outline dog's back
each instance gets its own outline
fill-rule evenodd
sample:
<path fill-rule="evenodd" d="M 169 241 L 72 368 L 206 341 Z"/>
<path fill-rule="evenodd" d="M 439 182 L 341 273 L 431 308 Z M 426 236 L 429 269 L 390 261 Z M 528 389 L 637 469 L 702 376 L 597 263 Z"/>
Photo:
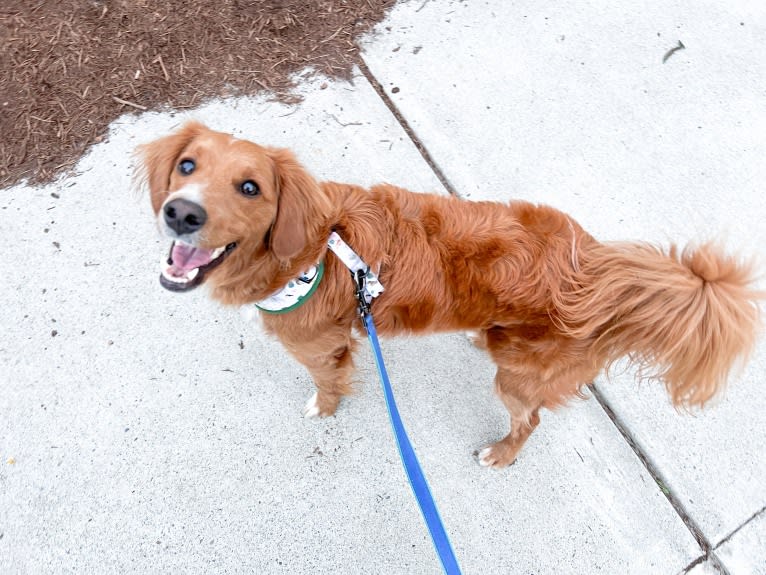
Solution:
<path fill-rule="evenodd" d="M 472 202 L 429 194 L 415 194 L 386 184 L 367 191 L 356 188 L 343 188 L 343 195 L 354 197 L 343 200 L 338 230 L 368 261 L 381 265 L 381 279 L 386 287 L 385 297 L 376 302 L 376 318 L 381 334 L 392 335 L 405 331 L 414 332 L 486 329 L 493 326 L 535 322 L 551 323 L 549 313 L 555 294 L 572 282 L 577 268 L 578 252 L 597 243 L 573 220 L 554 208 L 522 202 L 503 204 L 492 202 Z"/>

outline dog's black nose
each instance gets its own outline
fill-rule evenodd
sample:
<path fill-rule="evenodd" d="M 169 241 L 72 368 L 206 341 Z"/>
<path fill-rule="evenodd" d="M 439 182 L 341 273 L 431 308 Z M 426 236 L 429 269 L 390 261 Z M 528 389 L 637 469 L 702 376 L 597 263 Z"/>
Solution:
<path fill-rule="evenodd" d="M 207 214 L 203 207 L 186 199 L 178 198 L 167 203 L 163 208 L 164 214 L 164 219 L 167 225 L 179 235 L 190 234 L 199 230 L 204 224 L 207 218 Z"/>

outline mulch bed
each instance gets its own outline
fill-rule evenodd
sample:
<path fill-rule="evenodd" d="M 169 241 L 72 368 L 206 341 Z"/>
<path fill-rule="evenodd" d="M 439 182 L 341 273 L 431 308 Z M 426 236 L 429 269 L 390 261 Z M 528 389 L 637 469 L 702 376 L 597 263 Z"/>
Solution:
<path fill-rule="evenodd" d="M 281 99 L 291 100 L 292 75 L 308 66 L 332 78 L 347 78 L 359 54 L 357 39 L 381 19 L 396 0 L 166 0 L 17 0 L 0 6 L 0 188 L 24 179 L 39 185 L 72 166 L 89 146 L 104 139 L 108 124 L 123 113 L 170 107 L 175 109 L 193 107 L 212 97 L 268 92 Z"/>

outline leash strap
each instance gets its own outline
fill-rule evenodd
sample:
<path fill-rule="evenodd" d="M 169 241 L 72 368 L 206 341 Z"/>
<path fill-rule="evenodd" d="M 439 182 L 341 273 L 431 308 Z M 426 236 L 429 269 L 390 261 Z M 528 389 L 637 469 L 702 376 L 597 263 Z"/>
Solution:
<path fill-rule="evenodd" d="M 382 386 L 390 420 L 402 462 L 414 494 L 430 534 L 436 551 L 446 575 L 460 575 L 461 571 L 424 474 L 408 437 L 397 407 L 379 343 L 371 310 L 372 299 L 383 292 L 383 287 L 367 265 L 334 231 L 327 245 L 352 272 L 362 321 L 365 327 L 373 352 L 377 369 Z"/>
<path fill-rule="evenodd" d="M 460 575 L 461 572 L 447 534 L 425 477 L 400 417 L 386 369 L 384 364 L 371 312 L 362 315 L 372 347 L 379 375 L 382 385 L 391 423 L 397 443 L 400 455 L 411 486 L 430 534 L 444 571 L 448 575 Z"/>

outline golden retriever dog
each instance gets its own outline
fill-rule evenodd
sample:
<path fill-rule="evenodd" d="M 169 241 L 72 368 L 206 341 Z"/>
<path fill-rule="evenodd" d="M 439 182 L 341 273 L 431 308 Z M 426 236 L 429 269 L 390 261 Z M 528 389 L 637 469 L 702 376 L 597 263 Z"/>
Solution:
<path fill-rule="evenodd" d="M 317 390 L 303 411 L 308 417 L 333 415 L 341 397 L 350 393 L 355 339 L 362 330 L 351 273 L 328 248 L 328 237 L 335 230 L 375 271 L 386 290 L 372 303 L 375 325 L 382 336 L 473 330 L 497 367 L 494 389 L 510 415 L 510 433 L 478 454 L 482 466 L 501 467 L 511 464 L 539 421 L 539 410 L 563 405 L 613 362 L 624 356 L 639 367 L 640 377 L 662 380 L 675 406 L 701 406 L 722 389 L 732 368 L 747 359 L 760 325 L 759 302 L 765 295 L 752 287 L 752 268 L 709 244 L 683 249 L 664 249 L 641 243 L 600 243 L 571 218 L 551 207 L 520 201 L 505 203 L 464 201 L 453 197 L 409 192 L 387 184 L 366 189 L 353 185 L 315 180 L 288 150 L 265 147 L 190 122 L 174 133 L 140 147 L 138 177 L 148 188 L 161 232 L 173 243 L 160 282 L 169 289 L 183 292 L 205 282 L 213 298 L 236 307 L 265 300 L 305 278 L 306 270 L 322 269 L 321 279 L 294 310 L 260 312 L 265 326 L 310 373 Z"/>

